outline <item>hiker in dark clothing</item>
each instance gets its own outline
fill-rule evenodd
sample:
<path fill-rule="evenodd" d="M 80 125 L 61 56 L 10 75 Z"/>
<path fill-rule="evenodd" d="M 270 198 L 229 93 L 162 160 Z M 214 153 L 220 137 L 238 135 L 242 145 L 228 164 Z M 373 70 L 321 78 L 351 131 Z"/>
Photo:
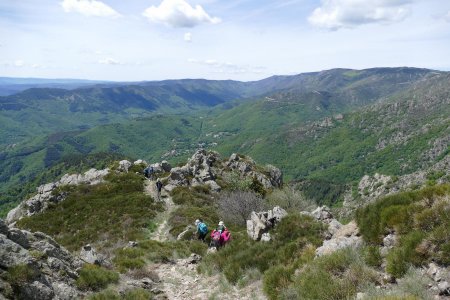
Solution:
<path fill-rule="evenodd" d="M 161 196 L 161 192 L 163 184 L 162 183 L 160 179 L 158 178 L 156 182 L 157 192 L 157 200 L 160 201 Z"/>

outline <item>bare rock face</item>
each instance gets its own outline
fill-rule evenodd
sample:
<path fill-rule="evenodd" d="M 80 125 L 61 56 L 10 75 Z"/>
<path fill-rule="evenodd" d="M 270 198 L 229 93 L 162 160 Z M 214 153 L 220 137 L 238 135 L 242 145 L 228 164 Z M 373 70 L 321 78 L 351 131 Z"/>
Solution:
<path fill-rule="evenodd" d="M 134 160 L 133 165 L 142 165 L 140 164 L 147 166 L 145 165 L 149 165 L 148 164 L 145 160 L 139 159 L 135 161 Z"/>
<path fill-rule="evenodd" d="M 104 260 L 90 244 L 86 244 L 88 245 L 83 246 L 80 252 L 80 259 L 87 263 L 101 265 Z"/>
<path fill-rule="evenodd" d="M 133 165 L 132 164 L 130 161 L 126 160 L 123 160 L 119 162 L 119 165 L 118 170 L 124 172 L 128 172 L 129 168 Z"/>
<path fill-rule="evenodd" d="M 9 229 L 0 218 L 0 268 L 6 272 L 15 268 L 26 268 L 29 274 L 25 281 L 15 282 L 5 282 L 0 280 L 1 290 L 7 290 L 19 299 L 73 299 L 78 298 L 83 294 L 75 287 L 75 281 L 78 277 L 77 269 L 81 267 L 82 263 L 79 259 L 75 258 L 64 248 L 54 241 L 51 237 L 39 232 L 33 233 L 23 230 L 15 229 Z"/>
<path fill-rule="evenodd" d="M 283 218 L 287 215 L 286 211 L 280 207 L 277 206 L 272 209 L 266 212 L 261 212 L 257 213 L 253 211 L 250 216 L 250 220 L 247 220 L 247 232 L 250 237 L 254 240 L 261 240 L 264 234 L 270 229 L 277 225 L 281 220 Z M 265 235 L 264 240 L 270 240 L 270 236 Z"/>
<path fill-rule="evenodd" d="M 302 212 L 302 214 L 311 216 L 315 218 L 315 219 L 328 225 L 328 229 L 326 235 L 326 239 L 323 243 L 322 246 L 316 249 L 316 257 L 330 254 L 340 249 L 348 247 L 357 247 L 361 246 L 363 241 L 359 234 L 359 230 L 357 226 L 356 222 L 353 221 L 345 225 L 343 225 L 333 217 L 330 209 L 326 206 L 321 206 L 323 207 L 319 207 L 312 212 Z"/>
<path fill-rule="evenodd" d="M 109 173 L 109 169 L 99 170 L 91 169 L 83 174 L 65 174 L 59 181 L 45 184 L 38 187 L 37 190 L 37 194 L 26 200 L 8 213 L 6 220 L 6 224 L 11 224 L 26 216 L 30 216 L 43 211 L 47 209 L 50 203 L 58 203 L 64 200 L 67 194 L 63 193 L 55 193 L 56 189 L 61 186 L 68 185 L 90 184 L 93 185 L 102 182 L 104 177 Z"/>
<path fill-rule="evenodd" d="M 241 177 L 246 178 L 256 178 L 266 189 L 270 189 L 278 187 L 281 187 L 283 181 L 282 178 L 282 172 L 277 168 L 271 165 L 267 165 L 263 171 L 258 170 L 256 163 L 252 159 L 248 157 L 243 157 L 235 153 L 233 153 L 225 164 L 229 168 L 239 173 Z"/>
<path fill-rule="evenodd" d="M 181 167 L 170 168 L 170 174 L 168 178 L 168 183 L 165 187 L 166 190 L 171 190 L 178 186 L 191 186 L 206 184 L 210 186 L 213 191 L 220 191 L 220 186 L 215 182 L 216 174 L 213 168 L 214 163 L 219 160 L 219 154 L 216 152 L 208 151 L 201 149 L 196 151 L 192 157 L 188 160 L 187 164 Z M 166 161 L 161 164 L 161 169 L 167 170 L 170 166 Z"/>

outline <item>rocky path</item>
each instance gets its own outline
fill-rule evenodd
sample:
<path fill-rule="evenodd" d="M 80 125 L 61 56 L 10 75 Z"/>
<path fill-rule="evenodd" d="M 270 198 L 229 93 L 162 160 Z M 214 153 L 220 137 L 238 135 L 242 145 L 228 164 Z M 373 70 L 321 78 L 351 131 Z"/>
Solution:
<path fill-rule="evenodd" d="M 177 260 L 171 263 L 163 263 L 146 266 L 146 267 L 156 273 L 160 279 L 158 287 L 165 295 L 157 299 L 168 299 L 175 300 L 232 299 L 241 299 L 245 300 L 258 299 L 266 299 L 263 293 L 261 281 L 255 282 L 241 289 L 229 284 L 220 275 L 216 275 L 208 277 L 197 272 L 197 263 L 199 258 L 195 256 L 191 256 L 190 258 Z M 156 217 L 157 229 L 151 234 L 150 238 L 162 242 L 175 239 L 169 233 L 170 228 L 168 221 L 171 214 L 177 207 L 173 202 L 169 194 L 163 190 L 160 201 L 164 201 L 166 209 Z M 145 193 L 157 200 L 156 181 L 148 180 L 145 185 Z"/>
<path fill-rule="evenodd" d="M 163 201 L 166 209 L 161 213 L 157 217 L 155 221 L 158 225 L 156 230 L 151 234 L 150 238 L 161 242 L 173 239 L 169 233 L 170 227 L 168 224 L 168 220 L 170 217 L 171 213 L 175 210 L 177 206 L 173 203 L 172 199 L 168 193 L 164 189 L 162 190 L 160 200 L 157 195 L 156 181 L 148 180 L 145 185 L 145 193 L 150 196 L 157 201 Z"/>
<path fill-rule="evenodd" d="M 193 300 L 216 299 L 232 300 L 236 299 L 249 300 L 267 299 L 263 294 L 261 281 L 254 282 L 241 289 L 228 283 L 220 274 L 208 277 L 197 273 L 196 268 L 196 261 L 191 258 L 186 259 L 181 259 L 172 264 L 160 264 L 154 269 L 163 283 L 162 289 L 165 293 L 168 299 L 181 300 Z"/>

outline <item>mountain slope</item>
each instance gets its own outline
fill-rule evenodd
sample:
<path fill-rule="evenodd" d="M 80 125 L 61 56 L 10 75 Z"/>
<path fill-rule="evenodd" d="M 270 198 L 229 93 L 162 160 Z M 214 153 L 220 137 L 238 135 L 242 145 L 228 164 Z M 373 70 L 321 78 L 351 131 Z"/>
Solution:
<path fill-rule="evenodd" d="M 311 179 L 330 182 L 330 186 L 344 185 L 368 173 L 381 172 L 393 175 L 406 174 L 431 165 L 448 152 L 448 88 L 449 74 L 420 69 L 400 68 L 396 69 L 373 69 L 357 71 L 340 69 L 280 78 L 276 77 L 253 83 L 225 81 L 186 80 L 140 83 L 135 86 L 97 87 L 72 91 L 44 89 L 30 90 L 18 95 L 4 98 L 0 101 L 15 99 L 14 105 L 25 106 L 1 112 L 0 119 L 5 125 L 0 128 L 1 135 L 5 137 L 0 165 L 1 203 L 11 203 L 16 185 L 24 183 L 69 155 L 109 152 L 151 160 L 163 157 L 176 162 L 200 146 L 216 149 L 226 155 L 236 152 L 249 154 L 260 162 L 276 164 L 282 168 L 288 179 Z M 125 121 L 128 119 L 161 111 L 172 112 L 189 111 L 191 115 L 156 116 Z M 232 100 L 240 95 L 254 96 L 250 101 Z M 114 122 L 119 123 L 88 128 L 97 124 Z M 281 92 L 265 93 L 275 89 L 278 84 Z M 256 90 L 265 96 L 255 97 Z M 211 108 L 208 114 L 204 108 Z"/>

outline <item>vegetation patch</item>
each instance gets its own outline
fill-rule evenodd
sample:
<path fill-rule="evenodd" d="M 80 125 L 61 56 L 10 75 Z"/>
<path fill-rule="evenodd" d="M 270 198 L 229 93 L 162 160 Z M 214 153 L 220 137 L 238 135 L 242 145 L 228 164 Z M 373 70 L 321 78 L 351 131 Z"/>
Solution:
<path fill-rule="evenodd" d="M 89 264 L 85 264 L 79 273 L 79 277 L 76 282 L 77 287 L 83 290 L 90 290 L 95 291 L 106 288 L 110 283 L 117 283 L 119 279 L 119 274 L 117 273 L 98 266 Z"/>
<path fill-rule="evenodd" d="M 356 250 L 350 248 L 346 248 L 325 256 L 320 257 L 312 261 L 300 270 L 300 273 L 296 276 L 286 292 L 296 296 L 296 299 L 350 299 L 354 297 L 358 291 L 360 291 L 370 283 L 375 283 L 377 279 L 377 273 L 367 266 L 364 261 Z"/>
<path fill-rule="evenodd" d="M 399 238 L 399 242 L 390 252 L 387 257 L 387 271 L 396 277 L 402 277 L 407 271 L 411 265 L 419 266 L 433 260 L 444 265 L 450 265 L 450 242 L 448 236 L 448 228 L 450 228 L 450 183 L 441 185 L 436 185 L 419 190 L 391 195 L 365 207 L 357 212 L 357 222 L 364 239 L 372 246 L 378 246 L 385 234 L 395 231 Z"/>
<path fill-rule="evenodd" d="M 206 256 L 199 267 L 200 271 L 207 273 L 218 271 L 223 272 L 226 278 L 230 283 L 235 284 L 245 275 L 248 269 L 256 269 L 261 273 L 265 273 L 273 266 L 277 265 L 284 266 L 293 270 L 306 261 L 313 258 L 314 249 L 322 242 L 321 236 L 324 228 L 323 225 L 308 217 L 297 215 L 289 215 L 283 219 L 279 225 L 272 232 L 273 239 L 270 243 L 257 242 L 250 239 L 245 230 L 233 232 L 233 241 L 217 253 Z M 271 273 L 278 274 L 280 270 L 272 270 Z M 272 287 L 271 279 L 268 279 L 267 284 Z M 284 284 L 282 280 L 274 284 Z M 272 275 L 273 279 L 277 275 Z"/>
<path fill-rule="evenodd" d="M 113 261 L 117 269 L 122 273 L 132 270 L 136 271 L 141 270 L 147 262 L 169 262 L 175 259 L 187 257 L 192 253 L 203 255 L 206 251 L 206 245 L 198 241 L 184 241 L 162 242 L 151 240 L 145 240 L 139 242 L 137 247 L 133 248 L 129 248 L 119 249 L 115 251 L 115 257 Z"/>
<path fill-rule="evenodd" d="M 152 220 L 158 211 L 162 210 L 161 204 L 156 204 L 152 198 L 143 194 L 143 177 L 133 173 L 112 173 L 105 177 L 106 182 L 95 185 L 66 186 L 60 188 L 60 192 L 67 192 L 67 198 L 59 204 L 51 207 L 42 213 L 21 219 L 17 225 L 21 228 L 33 231 L 41 231 L 55 237 L 57 241 L 72 251 L 80 249 L 84 244 L 89 243 L 101 246 L 109 246 L 121 241 L 124 242 L 141 239 L 145 236 L 144 228 L 148 228 Z"/>

